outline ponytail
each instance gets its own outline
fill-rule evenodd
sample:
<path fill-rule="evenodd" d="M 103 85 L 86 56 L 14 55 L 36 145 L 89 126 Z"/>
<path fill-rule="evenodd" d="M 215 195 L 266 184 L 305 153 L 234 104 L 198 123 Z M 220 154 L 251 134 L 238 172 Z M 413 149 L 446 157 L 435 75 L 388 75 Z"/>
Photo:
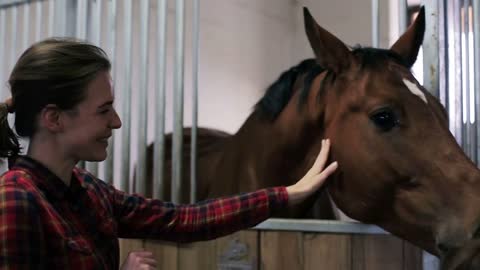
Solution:
<path fill-rule="evenodd" d="M 12 110 L 11 105 L 8 101 L 0 104 L 0 158 L 10 158 L 18 155 L 20 151 L 20 146 L 17 135 L 15 133 L 10 127 L 8 121 L 8 113 Z"/>

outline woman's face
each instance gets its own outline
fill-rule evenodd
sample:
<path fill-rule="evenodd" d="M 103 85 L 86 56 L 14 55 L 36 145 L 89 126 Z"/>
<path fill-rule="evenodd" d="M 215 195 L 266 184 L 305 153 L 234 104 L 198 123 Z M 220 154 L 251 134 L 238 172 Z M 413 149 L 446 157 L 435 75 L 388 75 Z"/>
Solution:
<path fill-rule="evenodd" d="M 91 161 L 102 161 L 106 159 L 107 153 L 108 139 L 111 137 L 113 129 L 117 129 L 121 127 L 121 121 L 113 106 L 114 99 L 112 81 L 109 72 L 105 71 L 98 73 L 97 77 L 88 85 L 87 89 L 86 98 L 73 109 L 64 112 L 63 122 L 64 128 L 60 137 L 61 143 L 65 148 L 67 155 L 78 161 L 82 160 Z"/>

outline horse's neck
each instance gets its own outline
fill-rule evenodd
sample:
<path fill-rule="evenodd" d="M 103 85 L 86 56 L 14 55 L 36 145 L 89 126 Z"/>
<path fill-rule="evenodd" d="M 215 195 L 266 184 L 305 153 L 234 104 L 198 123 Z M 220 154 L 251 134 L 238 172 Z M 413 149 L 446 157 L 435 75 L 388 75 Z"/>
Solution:
<path fill-rule="evenodd" d="M 237 133 L 233 136 L 225 150 L 223 158 L 229 164 L 233 165 L 232 169 L 236 172 L 239 178 L 239 184 L 245 185 L 244 189 L 248 189 L 248 187 L 259 188 L 275 185 L 286 185 L 291 184 L 300 178 L 305 171 L 305 153 L 301 153 L 301 149 L 296 148 L 285 134 L 276 125 L 263 121 L 254 112 L 247 120 Z"/>

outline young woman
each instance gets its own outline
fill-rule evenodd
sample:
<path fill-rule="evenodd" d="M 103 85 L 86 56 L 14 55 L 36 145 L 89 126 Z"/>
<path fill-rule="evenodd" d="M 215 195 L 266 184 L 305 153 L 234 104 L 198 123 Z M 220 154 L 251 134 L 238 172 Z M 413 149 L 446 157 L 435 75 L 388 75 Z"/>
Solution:
<path fill-rule="evenodd" d="M 103 161 L 107 156 L 106 149 L 113 130 L 121 127 L 121 122 L 113 106 L 114 100 L 109 60 L 103 50 L 87 43 L 65 39 L 50 39 L 35 44 L 24 52 L 16 64 L 9 79 L 12 98 L 0 106 L 0 156 L 9 158 L 9 170 L 0 179 L 0 269 L 118 269 L 119 263 L 118 238 L 151 238 L 182 242 L 188 242 L 215 238 L 255 225 L 269 217 L 271 213 L 301 201 L 317 190 L 337 166 L 336 161 L 324 169 L 330 145 L 328 140 L 323 141 L 320 153 L 312 168 L 294 185 L 286 187 L 274 187 L 240 195 L 211 200 L 190 205 L 179 205 L 128 194 L 118 190 L 74 165 L 81 161 Z M 8 112 L 15 113 L 15 130 L 18 135 L 29 138 L 30 143 L 26 156 L 19 156 L 20 147 L 16 135 L 9 127 L 6 119 Z M 152 255 L 139 253 L 143 263 L 147 266 L 154 266 Z"/>

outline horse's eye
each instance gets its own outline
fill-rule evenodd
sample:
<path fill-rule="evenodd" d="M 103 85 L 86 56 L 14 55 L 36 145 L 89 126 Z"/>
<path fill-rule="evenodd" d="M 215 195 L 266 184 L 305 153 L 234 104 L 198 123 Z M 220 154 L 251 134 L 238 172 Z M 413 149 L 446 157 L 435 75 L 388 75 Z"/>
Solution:
<path fill-rule="evenodd" d="M 397 126 L 399 121 L 393 111 L 386 109 L 377 112 L 371 115 L 370 118 L 374 123 L 377 127 L 383 131 L 389 131 L 396 126 Z"/>

